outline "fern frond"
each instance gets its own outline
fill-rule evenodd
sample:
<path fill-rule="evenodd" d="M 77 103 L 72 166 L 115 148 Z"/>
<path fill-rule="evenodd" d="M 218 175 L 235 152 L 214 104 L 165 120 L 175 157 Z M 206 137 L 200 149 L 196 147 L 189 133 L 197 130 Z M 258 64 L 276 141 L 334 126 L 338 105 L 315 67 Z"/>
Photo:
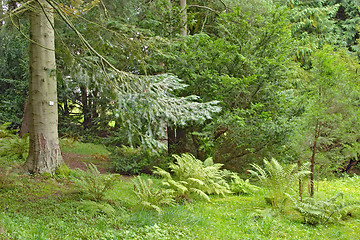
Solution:
<path fill-rule="evenodd" d="M 302 178 L 311 172 L 305 170 L 306 165 L 304 165 L 299 168 L 298 169 L 297 164 L 293 164 L 285 166 L 282 166 L 276 159 L 272 158 L 270 162 L 264 159 L 264 163 L 265 169 L 256 164 L 251 165 L 257 171 L 249 170 L 251 174 L 258 178 L 261 184 L 265 189 L 268 195 L 265 199 L 269 199 L 272 204 L 275 208 L 282 205 L 286 199 L 286 193 L 291 192 L 294 186 L 298 179 Z"/>
<path fill-rule="evenodd" d="M 210 198 L 209 197 L 206 193 L 199 189 L 195 188 L 190 188 L 190 190 L 189 188 L 190 192 L 196 193 L 198 195 L 208 201 L 211 202 Z"/>

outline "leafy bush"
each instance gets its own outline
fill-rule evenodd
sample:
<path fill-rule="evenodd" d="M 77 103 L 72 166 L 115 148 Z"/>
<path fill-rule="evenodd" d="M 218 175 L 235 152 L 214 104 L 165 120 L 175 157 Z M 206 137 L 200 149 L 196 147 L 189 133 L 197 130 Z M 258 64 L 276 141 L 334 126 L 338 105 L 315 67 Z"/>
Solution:
<path fill-rule="evenodd" d="M 20 160 L 24 161 L 28 152 L 29 146 L 29 139 L 28 134 L 24 135 L 22 139 L 17 135 L 16 135 L 14 130 L 9 130 L 10 123 L 6 123 L 0 126 L 0 157 L 12 158 L 15 157 L 19 160 Z"/>
<path fill-rule="evenodd" d="M 102 200 L 106 192 L 110 190 L 114 185 L 114 183 L 117 179 L 117 175 L 103 175 L 100 173 L 95 165 L 91 163 L 90 162 L 87 166 L 87 170 L 85 171 L 79 169 L 80 175 L 78 178 L 74 178 L 74 182 L 80 187 L 84 190 L 90 195 L 92 200 L 98 201 Z"/>
<path fill-rule="evenodd" d="M 252 194 L 259 191 L 261 189 L 257 186 L 253 185 L 249 183 L 249 179 L 246 179 L 245 181 L 239 177 L 240 176 L 234 174 L 234 175 L 231 176 L 232 179 L 230 183 L 230 189 L 233 193 L 240 194 Z"/>
<path fill-rule="evenodd" d="M 137 148 L 122 146 L 121 148 L 117 147 L 111 150 L 110 149 L 111 153 L 109 157 L 112 162 L 113 166 L 113 171 L 121 174 L 132 175 L 136 174 L 145 173 L 149 174 L 152 173 L 151 169 L 155 166 L 159 166 L 163 165 L 167 162 L 167 158 L 163 156 L 153 154 L 151 151 L 141 148 Z"/>
<path fill-rule="evenodd" d="M 140 200 L 140 204 L 148 208 L 156 209 L 160 214 L 162 210 L 161 210 L 160 206 L 165 205 L 171 205 L 175 202 L 173 196 L 173 190 L 169 189 L 157 189 L 153 187 L 153 183 L 151 179 L 148 179 L 148 181 L 143 180 L 140 176 L 138 176 L 133 180 L 134 186 L 134 192 Z"/>
<path fill-rule="evenodd" d="M 352 202 L 346 203 L 337 201 L 338 197 L 343 197 L 343 193 L 341 192 L 327 200 L 317 200 L 313 198 L 308 198 L 301 201 L 296 200 L 295 198 L 289 195 L 289 197 L 295 205 L 294 208 L 297 211 L 304 217 L 304 221 L 309 224 L 313 225 L 320 224 L 324 224 L 330 222 L 334 222 L 338 221 L 343 217 L 348 214 L 348 210 L 353 207 L 360 204 L 360 202 Z"/>
<path fill-rule="evenodd" d="M 265 197 L 266 201 L 272 204 L 274 208 L 276 208 L 284 204 L 287 197 L 286 193 L 289 193 L 293 188 L 296 182 L 308 174 L 310 174 L 310 171 L 304 170 L 309 167 L 309 163 L 304 164 L 299 168 L 297 164 L 293 164 L 285 166 L 280 165 L 278 161 L 273 158 L 270 162 L 264 159 L 265 170 L 255 163 L 251 165 L 258 171 L 248 170 L 248 171 L 259 179 L 261 184 L 265 189 L 267 196 Z"/>
<path fill-rule="evenodd" d="M 156 166 L 154 173 L 159 175 L 164 178 L 163 183 L 166 186 L 174 190 L 174 195 L 179 199 L 189 199 L 191 193 L 194 193 L 209 201 L 210 201 L 208 194 L 219 194 L 223 195 L 231 192 L 222 172 L 221 168 L 224 164 L 214 164 L 211 158 L 209 158 L 203 162 L 197 159 L 192 154 L 182 154 L 181 156 L 173 155 L 176 160 L 176 163 L 170 163 L 169 167 L 174 175 Z"/>

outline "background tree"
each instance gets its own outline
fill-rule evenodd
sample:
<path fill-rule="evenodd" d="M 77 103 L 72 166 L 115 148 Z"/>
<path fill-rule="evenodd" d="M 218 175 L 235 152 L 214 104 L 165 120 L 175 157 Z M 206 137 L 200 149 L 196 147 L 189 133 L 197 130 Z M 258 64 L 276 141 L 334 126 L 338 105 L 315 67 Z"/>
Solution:
<path fill-rule="evenodd" d="M 312 58 L 313 68 L 302 76 L 303 81 L 301 91 L 303 95 L 304 114 L 298 120 L 296 134 L 294 134 L 291 141 L 298 154 L 298 158 L 305 160 L 311 160 L 311 196 L 314 192 L 313 187 L 314 173 L 316 172 L 320 175 L 327 175 L 338 172 L 352 159 L 357 159 L 359 151 L 358 139 L 359 123 L 359 109 L 358 104 L 359 86 L 357 70 L 359 66 L 356 60 L 348 55 L 345 50 L 334 50 L 332 47 L 326 46 L 324 48 L 315 52 Z"/>

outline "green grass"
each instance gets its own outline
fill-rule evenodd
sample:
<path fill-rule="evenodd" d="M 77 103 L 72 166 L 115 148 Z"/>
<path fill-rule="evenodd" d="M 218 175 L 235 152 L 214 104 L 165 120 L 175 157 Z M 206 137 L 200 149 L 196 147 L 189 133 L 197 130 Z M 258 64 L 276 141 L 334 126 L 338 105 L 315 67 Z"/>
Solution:
<path fill-rule="evenodd" d="M 109 150 L 108 152 L 104 145 L 95 144 L 89 143 L 83 143 L 76 141 L 71 140 L 73 139 L 66 139 L 66 138 L 60 140 L 60 146 L 62 151 L 68 153 L 78 154 L 85 155 L 99 155 L 108 156 L 109 154 Z"/>
<path fill-rule="evenodd" d="M 142 208 L 133 192 L 133 185 L 130 179 L 119 178 L 113 189 L 106 194 L 103 202 L 90 202 L 86 194 L 82 193 L 74 183 L 66 179 L 35 177 L 25 175 L 16 177 L 16 181 L 0 191 L 0 239 L 147 239 L 211 239 L 310 239 L 340 239 L 347 240 L 360 238 L 360 209 L 354 209 L 348 219 L 341 220 L 339 223 L 313 226 L 302 223 L 302 218 L 295 212 L 288 209 L 282 214 L 274 213 L 265 202 L 262 195 L 241 196 L 211 197 L 211 203 L 197 199 L 191 202 L 163 208 L 163 213 L 159 215 L 156 211 L 146 210 Z M 344 193 L 344 201 L 360 201 L 360 177 L 346 178 L 319 182 L 315 197 L 323 199 L 334 195 L 340 191 Z M 94 154 L 95 145 L 79 144 L 79 148 L 75 147 L 77 153 L 83 151 L 89 155 Z M 110 205 L 111 211 L 101 210 Z M 160 182 L 155 180 L 156 185 Z M 100 150 L 104 148 L 98 146 Z"/>

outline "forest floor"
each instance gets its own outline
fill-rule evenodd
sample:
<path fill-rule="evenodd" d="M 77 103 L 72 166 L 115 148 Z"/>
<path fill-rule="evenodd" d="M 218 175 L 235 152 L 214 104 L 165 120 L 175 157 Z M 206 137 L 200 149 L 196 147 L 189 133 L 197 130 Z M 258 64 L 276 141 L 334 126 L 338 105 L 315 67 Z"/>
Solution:
<path fill-rule="evenodd" d="M 72 178 L 22 175 L 2 175 L 0 183 L 0 239 L 134 239 L 155 240 L 170 239 L 206 239 L 210 240 L 223 239 L 309 239 L 340 239 L 345 240 L 360 239 L 360 208 L 355 208 L 348 211 L 346 215 L 337 222 L 313 225 L 305 224 L 302 217 L 290 208 L 285 209 L 281 212 L 273 210 L 264 200 L 264 196 L 260 194 L 248 195 L 228 195 L 223 197 L 211 196 L 211 203 L 198 199 L 168 207 L 162 207 L 162 214 L 141 205 L 133 190 L 135 185 L 127 178 L 119 177 L 113 180 L 113 188 L 107 192 L 102 201 L 93 201 L 87 192 L 80 188 Z M 95 163 L 101 172 L 106 173 L 109 168 L 108 151 L 102 146 L 91 144 L 72 143 L 62 145 L 65 162 L 72 168 L 71 177 L 77 177 L 79 173 L 76 169 L 86 169 L 86 163 Z M 346 177 L 332 180 L 317 181 L 315 197 L 319 199 L 326 199 L 340 192 L 344 193 L 343 200 L 349 202 L 360 202 L 360 177 Z M 142 175 L 143 180 L 151 178 L 156 186 L 160 186 L 160 180 L 150 176 Z"/>

